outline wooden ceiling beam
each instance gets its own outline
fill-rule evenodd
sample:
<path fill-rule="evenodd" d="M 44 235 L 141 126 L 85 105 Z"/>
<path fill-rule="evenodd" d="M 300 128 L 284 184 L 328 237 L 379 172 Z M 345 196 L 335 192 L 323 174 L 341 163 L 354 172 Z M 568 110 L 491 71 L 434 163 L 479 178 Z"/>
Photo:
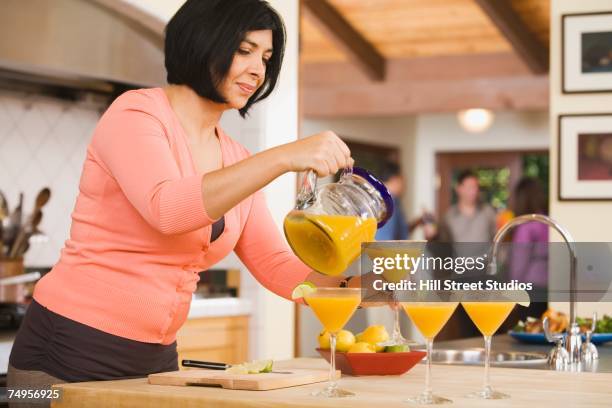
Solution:
<path fill-rule="evenodd" d="M 363 70 L 370 79 L 376 81 L 384 81 L 386 70 L 386 62 L 384 56 L 378 52 L 374 46 L 365 38 L 326 0 L 302 0 L 305 12 L 324 34 L 328 36 L 336 46 L 346 53 L 347 57 L 354 63 Z"/>
<path fill-rule="evenodd" d="M 370 81 L 360 70 L 348 62 L 304 64 L 301 69 L 301 91 L 303 115 L 307 117 L 386 116 L 441 112 L 453 112 L 461 109 L 479 107 L 497 110 L 547 110 L 549 101 L 548 75 L 534 76 L 515 53 L 498 53 L 487 55 L 436 57 L 409 59 L 388 59 L 387 80 L 383 83 Z"/>
<path fill-rule="evenodd" d="M 476 3 L 483 11 L 509 42 L 515 51 L 523 60 L 534 74 L 543 74 L 548 72 L 549 66 L 549 55 L 548 48 L 539 42 L 538 38 L 533 34 L 512 8 L 510 2 L 505 0 L 475 0 Z"/>

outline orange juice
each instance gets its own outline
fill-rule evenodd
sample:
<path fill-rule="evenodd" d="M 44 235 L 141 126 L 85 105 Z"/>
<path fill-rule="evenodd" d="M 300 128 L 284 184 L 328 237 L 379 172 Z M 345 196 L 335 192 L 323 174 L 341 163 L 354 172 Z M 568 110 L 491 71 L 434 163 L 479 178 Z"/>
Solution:
<path fill-rule="evenodd" d="M 332 333 L 336 333 L 341 330 L 351 317 L 359 304 L 361 300 L 359 295 L 359 291 L 352 291 L 356 294 L 352 296 L 306 296 L 305 300 L 311 308 L 325 329 Z"/>
<path fill-rule="evenodd" d="M 455 310 L 458 304 L 457 302 L 426 302 L 422 303 L 402 303 L 403 309 L 417 327 L 423 336 L 428 339 L 432 339 L 437 335 L 447 322 Z"/>
<path fill-rule="evenodd" d="M 292 211 L 286 217 L 284 223 L 284 231 L 291 248 L 304 263 L 321 273 L 332 276 L 338 275 L 344 272 L 349 265 L 359 256 L 362 242 L 373 241 L 377 227 L 377 221 L 373 218 L 363 218 L 356 216 L 311 214 L 300 211 Z"/>
<path fill-rule="evenodd" d="M 506 319 L 515 306 L 515 302 L 462 302 L 462 304 L 467 313 L 479 330 L 484 336 L 492 336 Z"/>

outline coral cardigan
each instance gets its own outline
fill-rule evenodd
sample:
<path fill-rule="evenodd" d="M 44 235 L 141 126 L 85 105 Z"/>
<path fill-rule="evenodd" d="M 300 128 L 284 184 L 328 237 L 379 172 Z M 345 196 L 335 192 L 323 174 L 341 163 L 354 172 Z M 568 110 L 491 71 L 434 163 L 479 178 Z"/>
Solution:
<path fill-rule="evenodd" d="M 88 149 L 80 181 L 79 192 L 73 213 L 70 235 L 54 268 L 37 283 L 34 293 L 35 300 L 55 313 L 108 333 L 143 342 L 171 344 L 188 313 L 193 292 L 199 277 L 198 272 L 209 268 L 233 250 L 261 284 L 278 295 L 288 298 L 292 289 L 312 271 L 290 251 L 271 217 L 262 192 L 249 196 L 225 214 L 225 229 L 217 240 L 210 242 L 211 224 L 215 221 L 208 216 L 201 192 L 202 175 L 196 170 L 186 135 L 161 88 L 127 91 L 113 103 L 99 121 Z M 248 151 L 217 127 L 224 167 L 249 157 Z"/>

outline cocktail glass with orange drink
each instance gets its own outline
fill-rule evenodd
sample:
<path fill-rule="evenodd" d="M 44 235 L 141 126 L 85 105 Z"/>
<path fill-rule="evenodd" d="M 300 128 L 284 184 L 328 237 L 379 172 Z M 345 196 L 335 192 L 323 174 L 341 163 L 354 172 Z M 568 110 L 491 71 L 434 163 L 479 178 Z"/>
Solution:
<path fill-rule="evenodd" d="M 336 342 L 336 337 L 338 333 L 349 320 L 357 308 L 361 301 L 361 288 L 317 288 L 310 293 L 304 296 L 304 299 L 311 308 L 323 326 L 330 334 L 330 370 L 328 386 L 314 395 L 332 398 L 344 397 L 354 395 L 354 393 L 338 388 L 336 380 L 335 358 Z"/>
<path fill-rule="evenodd" d="M 490 385 L 490 358 L 492 337 L 509 315 L 517 302 L 511 301 L 482 301 L 471 302 L 463 301 L 462 304 L 468 315 L 484 337 L 485 349 L 484 385 L 482 390 L 474 393 L 468 394 L 468 397 L 486 399 L 502 399 L 509 398 L 509 395 L 493 390 Z"/>
<path fill-rule="evenodd" d="M 393 258 L 397 255 L 403 256 L 405 255 L 412 258 L 418 258 L 423 254 L 427 241 L 423 240 L 380 240 L 369 244 L 365 249 L 367 256 L 372 259 L 379 257 L 389 257 Z M 401 306 L 399 301 L 397 301 L 396 291 L 393 291 L 393 300 L 388 304 L 394 314 L 394 322 L 393 333 L 388 341 L 378 344 L 382 346 L 401 345 L 412 345 L 417 343 L 406 339 L 401 335 L 400 320 L 400 312 Z M 396 283 L 400 282 L 408 277 L 412 271 L 408 268 L 403 269 L 391 268 L 385 268 L 381 276 L 388 282 Z"/>
<path fill-rule="evenodd" d="M 433 352 L 433 342 L 435 337 L 449 320 L 459 303 L 456 302 L 430 301 L 432 302 L 401 302 L 403 309 L 421 333 L 426 338 L 427 356 L 427 360 L 425 386 L 425 390 L 420 394 L 407 400 L 409 402 L 426 405 L 433 405 L 453 402 L 451 400 L 433 394 L 431 383 L 431 368 Z"/>

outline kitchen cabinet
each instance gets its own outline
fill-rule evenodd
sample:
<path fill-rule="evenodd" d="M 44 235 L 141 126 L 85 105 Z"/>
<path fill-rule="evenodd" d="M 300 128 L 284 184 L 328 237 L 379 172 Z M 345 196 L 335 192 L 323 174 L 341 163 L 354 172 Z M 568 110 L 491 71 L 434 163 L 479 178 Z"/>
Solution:
<path fill-rule="evenodd" d="M 244 315 L 236 316 L 202 317 L 188 319 L 177 334 L 177 347 L 179 358 L 179 366 L 182 359 L 194 359 L 210 361 L 233 363 L 240 363 L 248 360 L 248 323 L 249 317 Z"/>

